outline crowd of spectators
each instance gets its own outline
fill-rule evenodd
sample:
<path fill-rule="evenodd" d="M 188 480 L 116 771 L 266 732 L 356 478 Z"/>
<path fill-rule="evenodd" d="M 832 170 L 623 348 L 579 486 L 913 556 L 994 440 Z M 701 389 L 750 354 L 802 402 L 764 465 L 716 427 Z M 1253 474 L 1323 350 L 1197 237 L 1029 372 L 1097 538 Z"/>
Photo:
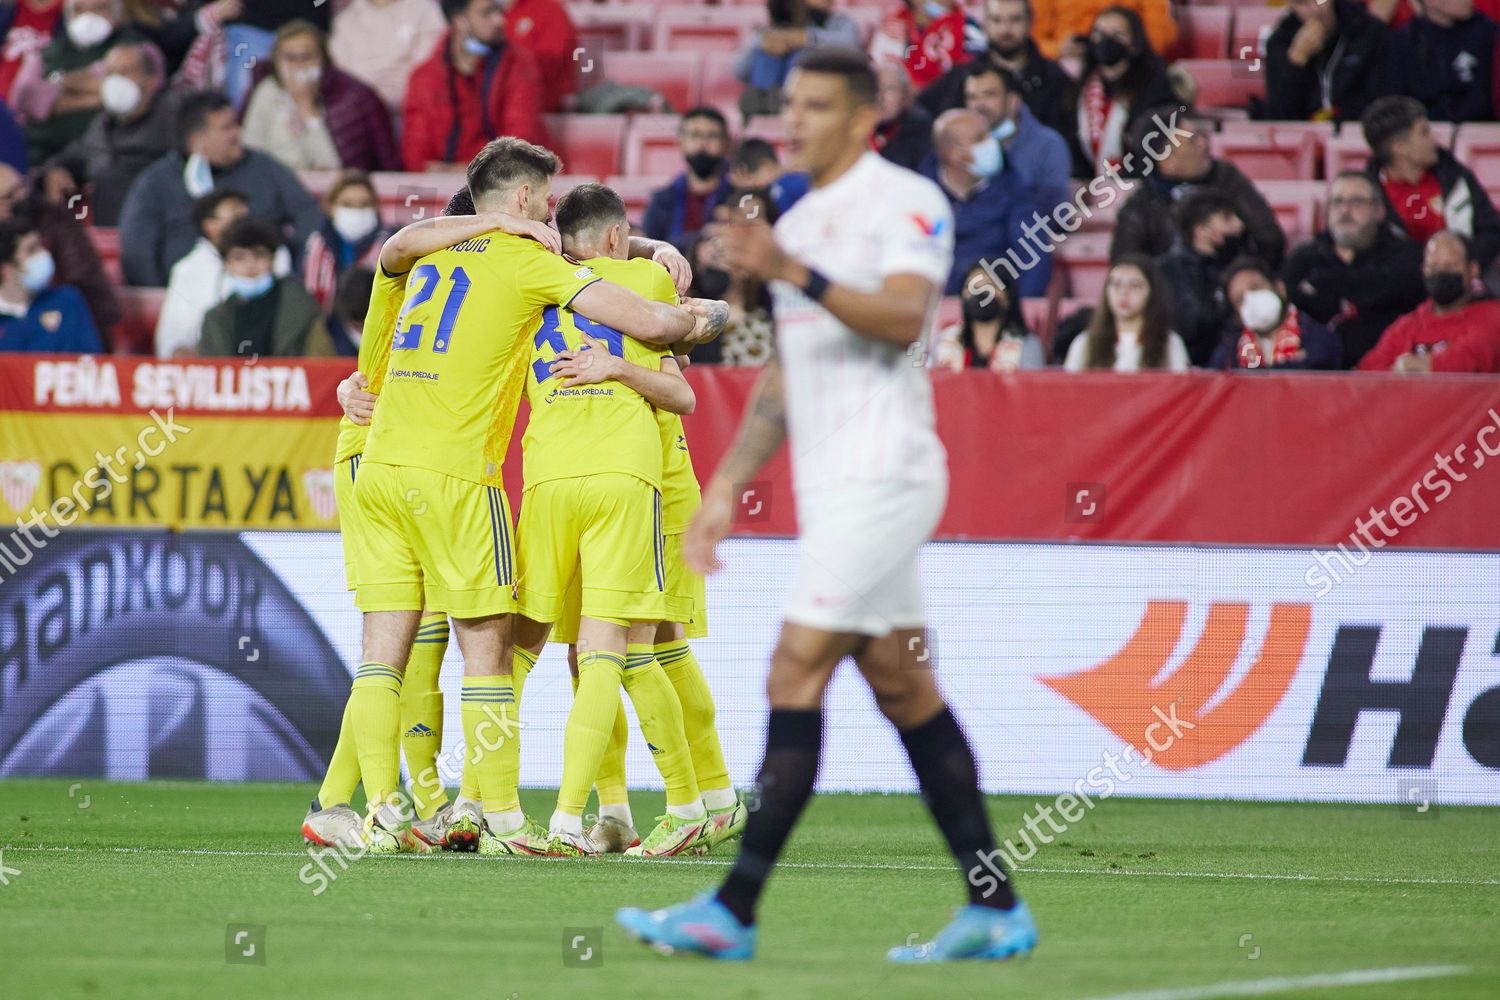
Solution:
<path fill-rule="evenodd" d="M 1500 101 L 1495 0 L 1291 0 L 1260 43 L 1265 91 L 1238 114 L 1274 121 L 1325 121 L 1368 142 L 1368 164 L 1329 179 L 1320 231 L 1292 247 L 1263 189 L 1211 145 L 1219 111 L 1194 107 L 1195 82 L 1169 61 L 1180 32 L 1169 0 L 873 0 L 878 20 L 833 0 L 767 0 L 764 22 L 733 61 L 740 99 L 677 110 L 678 172 L 646 200 L 639 230 L 679 246 L 695 265 L 695 292 L 730 302 L 732 328 L 700 361 L 762 364 L 773 351 L 769 290 L 725 271 L 703 228 L 728 211 L 773 222 L 809 190 L 808 177 L 784 169 L 773 141 L 736 135 L 751 116 L 773 114 L 804 50 L 866 43 L 880 78 L 873 152 L 932 179 L 949 198 L 955 217 L 955 263 L 944 290 L 956 306 L 935 337 L 934 364 L 949 368 L 1287 368 L 1500 371 L 1500 325 L 1489 289 L 1500 287 L 1500 218 L 1480 178 L 1441 141 L 1432 123 L 1494 122 Z M 549 142 L 545 115 L 570 110 L 581 74 L 579 32 L 562 0 L 0 0 L 0 350 L 107 351 L 123 312 L 90 231 L 118 229 L 119 268 L 127 285 L 165 289 L 154 341 L 158 356 L 355 353 L 378 249 L 395 227 L 382 213 L 377 176 L 390 171 L 456 173 L 495 134 Z M 1058 248 L 1076 228 L 1081 188 L 1116 205 L 1101 293 L 1043 340 L 1029 327 L 1023 301 L 1060 297 Z"/>

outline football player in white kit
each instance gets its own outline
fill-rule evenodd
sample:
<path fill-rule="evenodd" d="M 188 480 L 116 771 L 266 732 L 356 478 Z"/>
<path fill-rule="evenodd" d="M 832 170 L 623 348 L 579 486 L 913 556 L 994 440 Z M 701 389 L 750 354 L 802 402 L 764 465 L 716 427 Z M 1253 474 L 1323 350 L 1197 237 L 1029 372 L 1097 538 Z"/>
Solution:
<path fill-rule="evenodd" d="M 771 282 L 778 354 L 760 378 L 735 441 L 710 482 L 683 544 L 688 563 L 701 573 L 718 569 L 714 546 L 728 534 L 739 495 L 785 440 L 791 457 L 802 553 L 766 683 L 771 712 L 757 795 L 734 866 L 718 890 L 666 910 L 623 909 L 616 918 L 627 933 L 666 952 L 696 952 L 723 959 L 749 959 L 756 949 L 756 903 L 786 840 L 812 793 L 821 749 L 823 694 L 840 660 L 852 657 L 908 753 L 926 802 L 965 878 L 970 903 L 930 943 L 893 948 L 886 957 L 897 962 L 1003 959 L 1031 951 L 1038 938 L 1032 918 L 1001 871 L 968 742 L 936 687 L 925 638 L 917 553 L 939 522 L 947 498 L 946 456 L 935 431 L 930 382 L 917 352 L 951 267 L 954 225 L 948 201 L 937 185 L 870 152 L 877 81 L 867 56 L 853 49 L 807 51 L 788 80 L 783 118 L 790 161 L 811 175 L 811 191 L 771 227 L 746 219 L 724 221 L 711 229 L 733 271 Z"/>

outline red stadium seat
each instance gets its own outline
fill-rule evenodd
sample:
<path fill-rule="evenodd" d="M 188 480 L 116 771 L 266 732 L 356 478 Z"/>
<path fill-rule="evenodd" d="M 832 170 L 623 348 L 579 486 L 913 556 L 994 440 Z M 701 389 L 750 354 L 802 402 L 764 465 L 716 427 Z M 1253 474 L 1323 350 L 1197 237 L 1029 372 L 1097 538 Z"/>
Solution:
<path fill-rule="evenodd" d="M 579 43 L 593 58 L 606 51 L 636 51 L 646 48 L 652 40 L 657 11 L 654 5 L 648 3 L 596 4 L 569 4 L 568 13 L 578 32 Z"/>
<path fill-rule="evenodd" d="M 1284 7 L 1263 7 L 1243 6 L 1234 11 L 1234 20 L 1228 53 L 1231 58 L 1247 61 L 1264 54 L 1266 41 L 1288 9 Z"/>
<path fill-rule="evenodd" d="M 1476 174 L 1482 185 L 1490 186 L 1500 185 L 1500 127 L 1469 122 L 1460 127 L 1455 154 L 1458 159 Z"/>
<path fill-rule="evenodd" d="M 771 142 L 776 149 L 778 158 L 784 159 L 785 130 L 780 117 L 773 115 L 753 116 L 746 124 L 739 138 L 758 138 Z"/>
<path fill-rule="evenodd" d="M 608 178 L 605 182 L 619 194 L 625 203 L 628 217 L 635 226 L 641 225 L 647 204 L 652 193 L 671 182 L 672 175 L 660 176 L 615 176 Z"/>
<path fill-rule="evenodd" d="M 1198 85 L 1198 94 L 1196 104 L 1199 108 L 1227 108 L 1242 109 L 1246 107 L 1251 96 L 1264 95 L 1265 85 L 1263 67 L 1237 60 L 1224 59 L 1220 60 L 1184 59 L 1174 64 L 1187 71 Z"/>
<path fill-rule="evenodd" d="M 1324 173 L 1326 178 L 1331 178 L 1343 170 L 1352 169 L 1363 170 L 1370 155 L 1370 151 L 1357 127 L 1350 128 L 1346 127 L 1342 134 L 1331 138 L 1324 145 Z"/>
<path fill-rule="evenodd" d="M 767 13 L 763 5 L 738 7 L 666 7 L 661 9 L 657 18 L 653 48 L 657 50 L 689 50 L 702 53 L 715 52 L 737 53 L 745 47 L 755 29 L 767 24 Z"/>
<path fill-rule="evenodd" d="M 569 173 L 608 176 L 619 172 L 628 120 L 625 115 L 548 115 L 545 120 L 553 148 L 563 160 L 564 170 Z"/>
<path fill-rule="evenodd" d="M 1210 59 L 1226 57 L 1233 12 L 1231 8 L 1219 6 L 1189 6 L 1180 8 L 1177 16 L 1178 40 L 1172 48 L 1176 55 L 1183 58 Z"/>
<path fill-rule="evenodd" d="M 677 143 L 679 120 L 676 115 L 639 115 L 632 120 L 626 135 L 624 173 L 628 175 L 675 175 L 683 170 L 683 164 Z"/>
<path fill-rule="evenodd" d="M 1312 237 L 1317 232 L 1322 220 L 1322 206 L 1326 186 L 1322 181 L 1306 180 L 1257 180 L 1256 186 L 1274 212 L 1290 246 Z"/>
<path fill-rule="evenodd" d="M 701 90 L 698 103 L 718 108 L 732 125 L 741 121 L 742 117 L 738 102 L 745 85 L 734 74 L 735 57 L 727 53 L 709 52 L 702 56 Z"/>
<path fill-rule="evenodd" d="M 122 321 L 114 328 L 113 343 L 113 352 L 117 354 L 153 354 L 155 350 L 154 339 L 155 328 L 165 299 L 166 289 L 134 287 L 117 287 L 116 293 L 122 309 Z"/>
<path fill-rule="evenodd" d="M 1212 152 L 1216 158 L 1230 161 L 1253 180 L 1283 180 L 1312 179 L 1317 175 L 1319 139 L 1309 133 L 1283 135 L 1273 130 L 1263 138 L 1241 138 L 1237 136 L 1220 134 L 1211 137 Z"/>
<path fill-rule="evenodd" d="M 1058 246 L 1054 258 L 1054 271 L 1065 275 L 1069 296 L 1095 300 L 1103 289 L 1109 266 L 1109 247 L 1112 237 L 1110 233 L 1085 233 L 1080 232 L 1071 235 Z"/>
<path fill-rule="evenodd" d="M 684 111 L 700 102 L 703 57 L 700 53 L 691 51 L 617 52 L 605 53 L 602 58 L 604 78 L 615 83 L 641 85 L 661 93 L 671 105 L 672 111 Z"/>

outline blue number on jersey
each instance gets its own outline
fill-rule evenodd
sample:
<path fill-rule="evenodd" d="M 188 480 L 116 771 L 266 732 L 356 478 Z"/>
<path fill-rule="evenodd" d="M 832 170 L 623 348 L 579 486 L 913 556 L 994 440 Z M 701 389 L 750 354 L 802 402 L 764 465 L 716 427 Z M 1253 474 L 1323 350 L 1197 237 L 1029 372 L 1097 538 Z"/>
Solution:
<path fill-rule="evenodd" d="M 442 276 L 438 266 L 424 263 L 415 269 L 413 279 L 423 282 L 421 288 L 406 300 L 397 322 L 392 346 L 394 350 L 415 350 L 420 347 L 424 328 L 422 324 L 412 324 L 403 330 L 402 326 L 411 310 L 431 299 Z M 446 353 L 451 343 L 451 334 L 470 288 L 471 281 L 462 267 L 455 267 L 450 275 L 452 286 L 443 308 L 433 346 L 435 353 Z"/>
<path fill-rule="evenodd" d="M 539 350 L 545 344 L 553 349 L 553 359 L 537 359 L 533 364 L 533 373 L 539 385 L 554 375 L 549 368 L 555 361 L 557 355 L 569 349 L 560 325 L 559 307 L 550 305 L 543 312 L 542 322 L 534 338 L 534 348 Z M 595 339 L 604 341 L 612 355 L 623 358 L 623 334 L 614 328 L 593 321 L 573 312 L 572 317 L 577 328 Z"/>

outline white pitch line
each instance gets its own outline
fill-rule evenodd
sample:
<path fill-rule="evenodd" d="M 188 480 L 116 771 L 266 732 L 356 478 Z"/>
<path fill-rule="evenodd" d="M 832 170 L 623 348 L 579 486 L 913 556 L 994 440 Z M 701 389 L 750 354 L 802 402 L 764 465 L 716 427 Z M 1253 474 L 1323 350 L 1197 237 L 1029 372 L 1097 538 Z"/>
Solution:
<path fill-rule="evenodd" d="M 1150 871 L 1135 869 L 1093 869 L 1050 867 L 1018 867 L 1017 872 L 1025 874 L 1095 875 L 1103 876 L 1189 878 L 1409 885 L 1500 886 L 1500 880 L 1413 878 L 1373 876 L 1171 871 Z M 87 847 L 5 845 L 5 850 L 38 853 L 90 853 L 153 854 L 177 856 L 298 858 L 311 857 L 311 851 L 265 851 L 218 849 L 179 849 L 140 847 Z M 954 872 L 952 865 L 908 865 L 856 863 L 779 862 L 776 867 L 789 869 L 933 872 Z M 692 858 L 649 859 L 621 857 L 612 861 L 627 863 L 727 866 L 733 863 L 726 859 Z M 423 855 L 398 854 L 380 856 L 410 860 L 422 859 Z M 483 860 L 540 860 L 535 859 L 484 858 Z M 539 859 L 557 861 L 572 861 L 577 859 Z"/>
<path fill-rule="evenodd" d="M 1446 977 L 1467 974 L 1468 966 L 1440 966 L 1396 967 L 1290 977 L 1276 977 L 1253 980 L 1228 981 L 1202 986 L 1113 994 L 1088 1000 L 1210 1000 L 1227 997 L 1263 996 L 1298 989 L 1321 989 Z"/>

